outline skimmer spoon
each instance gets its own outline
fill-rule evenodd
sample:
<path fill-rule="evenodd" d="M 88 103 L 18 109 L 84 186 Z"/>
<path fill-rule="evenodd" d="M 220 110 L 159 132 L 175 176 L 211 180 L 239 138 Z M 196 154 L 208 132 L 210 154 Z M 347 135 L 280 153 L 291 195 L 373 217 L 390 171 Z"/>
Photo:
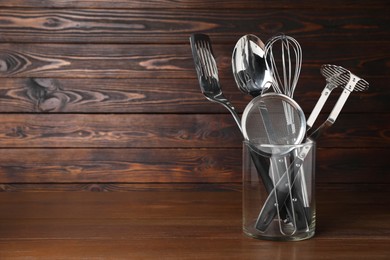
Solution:
<path fill-rule="evenodd" d="M 232 69 L 235 81 L 238 87 L 243 93 L 248 94 L 254 97 L 261 95 L 271 86 L 271 75 L 266 66 L 264 55 L 264 44 L 257 36 L 250 34 L 242 36 L 237 42 L 232 53 Z"/>

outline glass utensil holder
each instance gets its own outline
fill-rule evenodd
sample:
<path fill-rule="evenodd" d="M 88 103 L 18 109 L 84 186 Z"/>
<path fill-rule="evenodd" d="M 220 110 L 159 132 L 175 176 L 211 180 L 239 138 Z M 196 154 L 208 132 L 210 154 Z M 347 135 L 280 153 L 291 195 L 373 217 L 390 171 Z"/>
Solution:
<path fill-rule="evenodd" d="M 309 139 L 306 142 L 298 145 L 260 145 L 251 143 L 247 141 L 243 142 L 243 232 L 247 235 L 254 238 L 269 240 L 292 241 L 297 241 L 311 238 L 315 232 L 315 218 L 316 214 L 315 205 L 315 169 L 316 147 L 315 142 Z"/>

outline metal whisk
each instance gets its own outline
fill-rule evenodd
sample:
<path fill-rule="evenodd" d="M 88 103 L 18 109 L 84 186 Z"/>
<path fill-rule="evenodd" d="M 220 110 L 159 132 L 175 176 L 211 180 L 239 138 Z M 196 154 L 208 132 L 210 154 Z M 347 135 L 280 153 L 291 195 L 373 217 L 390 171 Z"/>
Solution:
<path fill-rule="evenodd" d="M 298 81 L 301 69 L 302 59 L 302 50 L 300 44 L 293 37 L 282 34 L 272 37 L 267 43 L 265 47 L 265 53 L 266 65 L 272 76 L 273 81 L 272 86 L 275 92 L 287 95 L 292 98 Z"/>
<path fill-rule="evenodd" d="M 266 43 L 264 56 L 266 62 L 267 70 L 270 72 L 272 81 L 271 83 L 275 92 L 286 95 L 292 99 L 300 75 L 302 60 L 302 50 L 300 44 L 293 37 L 282 34 L 273 37 Z M 303 170 L 301 170 L 296 174 L 299 176 L 299 180 L 295 185 L 291 185 L 290 201 L 285 203 L 286 205 L 293 204 L 294 200 L 294 197 L 302 197 L 302 203 L 301 207 L 293 207 L 293 228 L 292 233 L 295 233 L 297 229 L 308 227 L 310 220 L 306 213 L 307 208 L 309 204 L 307 197 L 308 197 Z M 285 120 L 286 120 L 287 131 L 290 137 L 294 137 L 302 128 L 296 121 L 293 115 L 293 111 L 290 107 L 283 104 Z M 283 171 L 288 169 L 286 167 L 289 163 L 289 156 L 286 156 L 281 159 L 281 163 L 286 165 L 277 169 L 279 177 L 281 177 Z M 296 157 L 297 155 L 297 150 L 293 150 Z M 280 225 L 281 232 L 284 232 Z M 293 173 L 291 177 L 295 177 Z M 261 212 L 259 218 L 261 220 Z"/>
<path fill-rule="evenodd" d="M 272 81 L 271 83 L 274 91 L 292 98 L 300 75 L 302 60 L 302 50 L 300 44 L 293 37 L 282 34 L 273 37 L 266 43 L 265 50 L 265 58 L 267 69 L 270 72 Z M 295 133 L 295 126 L 291 112 L 287 107 L 285 111 L 286 119 L 290 128 L 291 133 Z"/>

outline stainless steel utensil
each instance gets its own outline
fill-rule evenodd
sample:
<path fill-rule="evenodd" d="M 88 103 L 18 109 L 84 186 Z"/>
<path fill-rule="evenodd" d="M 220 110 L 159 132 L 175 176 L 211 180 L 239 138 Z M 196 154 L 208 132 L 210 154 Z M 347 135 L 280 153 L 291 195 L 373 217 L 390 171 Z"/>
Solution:
<path fill-rule="evenodd" d="M 257 225 L 263 229 L 267 227 L 261 225 L 262 223 L 277 213 L 275 207 L 276 204 L 285 203 L 288 198 L 288 194 L 286 190 L 290 184 L 289 175 L 299 172 L 304 160 L 312 146 L 308 145 L 303 147 L 301 151 L 293 162 L 289 166 L 286 172 L 285 171 L 268 197 L 259 215 Z M 318 139 L 322 133 L 332 125 L 333 125 L 346 101 L 352 91 L 364 91 L 368 89 L 369 83 L 363 79 L 360 78 L 348 71 L 350 76 L 349 80 L 338 100 L 327 120 L 310 135 L 307 142 L 311 142 Z M 297 174 L 293 179 L 291 184 L 293 186 L 298 177 Z"/>
<path fill-rule="evenodd" d="M 329 64 L 324 64 L 321 68 L 321 74 L 325 77 L 327 84 L 322 92 L 320 97 L 310 115 L 307 121 L 307 132 L 313 125 L 324 105 L 331 93 L 335 88 L 340 87 L 346 86 L 349 80 L 350 76 L 349 71 L 340 66 L 333 65 Z"/>
<path fill-rule="evenodd" d="M 242 120 L 242 127 L 244 138 L 255 145 L 267 144 L 280 145 L 300 144 L 304 138 L 306 130 L 306 120 L 303 112 L 298 103 L 286 95 L 275 93 L 268 93 L 254 98 L 246 107 L 243 113 Z M 297 121 L 297 130 L 292 135 L 288 129 L 288 123 L 285 119 L 285 110 L 289 110 L 296 123 Z"/>
<path fill-rule="evenodd" d="M 343 91 L 326 121 L 310 134 L 310 137 L 315 140 L 326 130 L 331 126 L 333 125 L 341 111 L 346 101 L 351 93 L 351 92 L 356 91 L 364 91 L 368 89 L 369 85 L 369 84 L 366 80 L 362 79 L 355 75 L 350 72 L 349 71 L 350 76 L 346 86 L 345 86 Z"/>
<path fill-rule="evenodd" d="M 273 187 L 278 182 L 280 177 L 285 171 L 288 164 L 286 158 L 289 155 L 290 149 L 278 149 L 284 145 L 301 144 L 306 132 L 305 128 L 306 122 L 303 111 L 295 101 L 286 95 L 274 93 L 268 93 L 254 98 L 247 106 L 244 111 L 242 119 L 242 127 L 244 137 L 251 146 L 260 153 L 265 155 L 269 154 L 271 165 L 271 169 L 270 173 Z M 275 207 L 275 215 L 281 218 L 281 221 L 288 221 L 292 223 L 292 229 L 284 230 L 284 225 L 279 224 L 280 232 L 289 235 L 296 232 L 297 228 L 300 230 L 307 227 L 306 217 L 303 209 L 302 200 L 296 202 L 291 201 L 285 202 Z M 290 115 L 297 124 L 296 130 L 293 134 L 288 130 L 289 128 L 285 115 L 285 111 L 289 111 Z M 258 222 L 257 229 L 264 231 L 274 218 L 266 218 Z M 284 194 L 282 196 L 286 195 L 292 198 L 290 182 L 286 181 L 286 189 L 283 189 Z M 264 144 L 268 144 L 272 145 L 272 150 L 268 148 L 263 150 Z M 278 196 L 276 192 L 269 195 L 275 197 L 275 201 L 279 201 Z M 284 212 L 284 206 L 287 210 L 287 216 Z M 291 177 L 288 174 L 287 178 Z"/>
<path fill-rule="evenodd" d="M 264 44 L 257 36 L 250 34 L 242 36 L 237 42 L 232 53 L 232 69 L 235 81 L 239 89 L 244 93 L 255 97 L 265 92 L 271 86 L 271 76 L 269 71 L 266 66 L 264 55 Z"/>
<path fill-rule="evenodd" d="M 201 90 L 204 95 L 208 100 L 221 104 L 229 110 L 242 133 L 241 121 L 233 106 L 231 104 L 224 96 L 222 92 L 218 77 L 218 73 L 217 66 L 212 49 L 210 38 L 204 34 L 193 34 L 190 38 L 191 48 Z M 273 185 L 268 174 L 269 165 L 269 161 L 261 159 L 263 158 L 255 155 L 255 151 L 251 150 L 252 159 L 260 178 L 262 178 L 267 190 L 270 191 L 273 189 Z"/>
<path fill-rule="evenodd" d="M 272 86 L 275 92 L 284 94 L 292 98 L 300 75 L 302 60 L 302 50 L 300 44 L 293 37 L 282 34 L 273 37 L 266 43 L 265 50 L 265 57 L 267 69 L 270 71 L 272 78 Z"/>
<path fill-rule="evenodd" d="M 327 64 L 322 66 L 320 70 L 321 74 L 325 77 L 327 83 L 324 89 L 321 94 L 320 98 L 317 103 L 309 117 L 307 121 L 306 131 L 309 131 L 313 125 L 321 110 L 329 96 L 332 91 L 337 87 L 346 85 L 349 79 L 349 72 L 345 69 L 339 66 Z M 308 193 L 306 186 L 305 173 L 303 172 L 303 168 L 301 168 L 301 172 L 297 172 L 296 176 L 300 179 L 294 187 L 296 192 L 294 192 L 296 196 L 298 195 L 302 195 L 303 203 L 307 210 L 309 206 Z M 295 149 L 295 158 L 300 158 L 300 156 Z M 310 218 L 310 213 L 306 215 Z"/>
<path fill-rule="evenodd" d="M 285 172 L 281 176 L 264 203 L 255 225 L 257 230 L 264 232 L 279 213 L 281 205 L 286 205 L 287 207 L 291 204 L 294 211 L 292 212 L 293 219 L 292 224 L 290 236 L 298 230 L 310 229 L 311 217 L 311 213 L 307 203 L 303 197 L 305 194 L 307 197 L 307 190 L 301 193 L 295 191 L 294 186 L 298 180 L 300 189 L 302 186 L 301 180 L 298 173 L 303 174 L 302 169 L 303 162 L 313 145 L 312 140 L 308 139 L 304 146 L 300 147 L 294 155 L 294 160 L 287 168 Z M 268 145 L 263 145 L 262 149 L 274 149 Z M 289 145 L 284 149 L 290 149 Z M 281 224 L 279 219 L 279 228 Z M 283 150 L 283 147 L 279 148 Z"/>
<path fill-rule="evenodd" d="M 201 90 L 204 96 L 209 100 L 220 104 L 224 106 L 230 112 L 234 119 L 241 132 L 242 132 L 240 119 L 237 113 L 232 105 L 223 94 L 219 80 L 218 74 L 218 70 L 216 62 L 212 48 L 211 43 L 209 36 L 202 34 L 193 34 L 190 38 L 192 53 L 199 82 Z"/>
<path fill-rule="evenodd" d="M 270 70 L 272 81 L 272 86 L 275 92 L 284 94 L 292 98 L 300 75 L 302 60 L 302 50 L 300 44 L 293 37 L 282 34 L 272 37 L 267 43 L 265 47 L 265 57 L 267 69 Z M 290 133 L 293 136 L 300 127 L 297 129 L 291 109 L 286 105 L 284 115 L 287 122 L 287 129 Z M 304 173 L 300 173 L 302 186 L 296 185 L 293 188 L 295 193 L 303 194 L 303 198 L 307 198 L 307 194 L 304 177 Z M 290 156 L 286 156 L 281 162 L 284 166 L 284 170 L 287 170 L 286 165 L 288 165 Z M 299 216 L 304 214 L 304 207 L 297 207 L 295 214 Z M 294 152 L 291 156 L 295 157 L 297 152 L 294 148 Z M 279 179 L 284 171 L 283 172 L 283 170 L 279 172 Z M 302 224 L 299 228 L 302 228 L 303 221 L 297 224 Z M 309 203 L 303 201 L 305 206 Z M 290 201 L 292 204 L 292 197 L 290 197 Z M 299 195 L 295 195 L 296 198 Z"/>
<path fill-rule="evenodd" d="M 273 80 L 265 62 L 264 44 L 259 38 L 254 35 L 243 35 L 237 42 L 234 48 L 232 56 L 232 69 L 235 80 L 239 89 L 244 93 L 256 97 L 263 94 L 270 87 Z M 288 134 L 282 134 L 290 140 L 285 140 L 279 139 L 282 130 L 291 130 L 291 123 L 283 128 L 276 126 L 275 130 L 271 121 L 272 117 L 267 110 L 268 109 L 264 107 L 258 111 L 264 123 L 265 128 L 254 128 L 253 131 L 268 140 L 261 140 L 265 143 L 272 143 L 292 141 Z M 269 173 L 264 172 L 259 172 L 259 176 L 262 180 L 265 187 L 268 192 L 272 190 L 279 177 L 285 171 L 285 166 L 289 164 L 287 157 L 275 159 L 273 156 L 269 159 L 270 163 Z M 283 219 L 292 218 L 294 214 L 288 214 L 285 207 L 280 207 L 280 215 Z M 256 154 L 256 149 L 251 147 L 251 156 L 253 161 L 258 160 L 263 157 Z M 283 103 L 283 108 L 289 108 L 289 105 Z M 288 119 L 292 117 L 292 112 L 289 111 Z M 259 118 L 249 120 L 255 123 Z M 251 137 L 251 142 L 255 141 Z M 280 119 L 279 115 L 275 118 Z M 262 167 L 263 170 L 267 168 Z"/>
<path fill-rule="evenodd" d="M 232 54 L 232 69 L 235 81 L 240 91 L 253 97 L 261 95 L 270 87 L 270 76 L 269 72 L 266 68 L 264 57 L 264 43 L 259 38 L 254 35 L 244 35 L 237 41 Z M 252 160 L 255 166 L 259 177 L 262 181 L 265 188 L 268 192 L 272 190 L 274 186 L 271 178 L 272 174 L 268 174 L 270 167 L 270 162 L 262 157 L 257 155 L 256 149 L 248 145 L 251 157 Z"/>

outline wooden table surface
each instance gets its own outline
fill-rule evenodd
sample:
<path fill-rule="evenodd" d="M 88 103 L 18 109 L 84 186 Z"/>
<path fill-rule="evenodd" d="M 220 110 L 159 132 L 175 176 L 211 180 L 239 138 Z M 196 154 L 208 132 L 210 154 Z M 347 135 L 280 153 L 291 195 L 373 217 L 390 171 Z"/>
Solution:
<path fill-rule="evenodd" d="M 245 236 L 241 229 L 241 190 L 232 188 L 218 189 L 170 189 L 159 188 L 152 190 L 137 190 L 125 192 L 18 192 L 0 193 L 0 259 L 239 259 L 290 259 L 390 259 L 390 198 L 387 185 L 345 185 L 337 185 L 317 187 L 317 231 L 315 237 L 309 240 L 297 242 L 277 242 L 256 240 Z"/>

